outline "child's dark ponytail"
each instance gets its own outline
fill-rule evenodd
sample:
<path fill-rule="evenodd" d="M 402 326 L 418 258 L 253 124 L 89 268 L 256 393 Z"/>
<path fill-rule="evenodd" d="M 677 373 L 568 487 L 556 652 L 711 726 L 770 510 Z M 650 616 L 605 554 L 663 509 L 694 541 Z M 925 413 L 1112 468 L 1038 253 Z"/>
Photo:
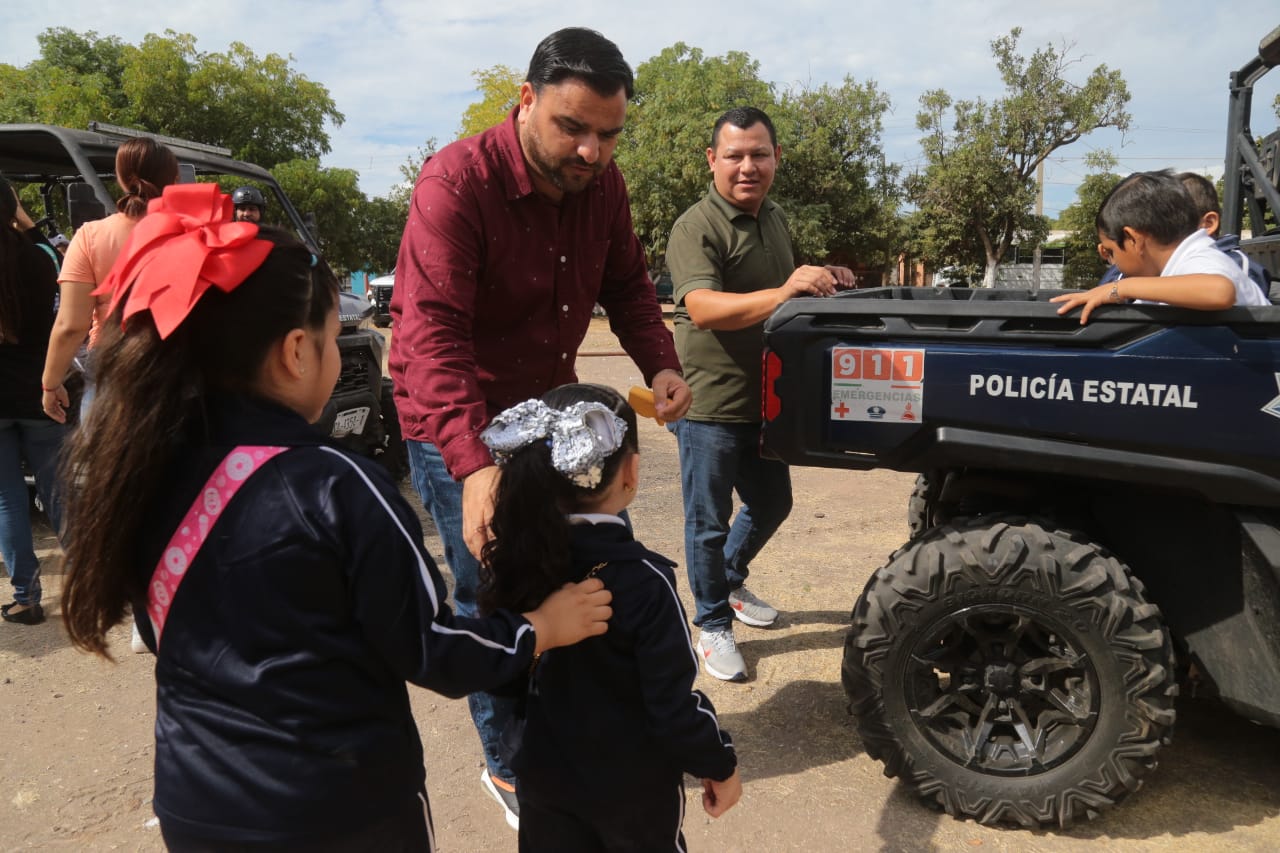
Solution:
<path fill-rule="evenodd" d="M 539 438 L 504 457 L 491 524 L 492 539 L 486 544 L 482 555 L 478 604 L 484 614 L 500 608 L 522 613 L 533 609 L 562 584 L 583 580 L 572 575 L 568 514 L 580 510 L 611 485 L 626 457 L 638 451 L 635 413 L 617 391 L 600 385 L 574 384 L 553 389 L 541 399 L 551 409 L 562 410 L 583 402 L 603 404 L 627 425 L 620 446 L 603 460 L 599 482 L 593 487 L 578 486 L 553 466 L 550 440 Z"/>
<path fill-rule="evenodd" d="M 164 483 L 185 449 L 206 442 L 207 402 L 209 392 L 252 393 L 264 359 L 273 343 L 294 328 L 321 329 L 338 296 L 336 278 L 296 237 L 264 226 L 256 238 L 271 245 L 263 262 L 228 294 L 215 287 L 208 289 L 183 322 L 163 340 L 150 312 L 142 311 L 122 322 L 123 303 L 106 320 L 94 352 L 98 393 L 88 417 L 67 443 L 62 471 L 66 500 L 64 543 L 66 579 L 62 597 L 64 621 L 73 645 L 107 657 L 106 632 L 124 617 L 130 600 L 144 597 L 151 567 L 139 565 L 139 543 L 152 521 L 149 513 L 163 497 Z"/>
<path fill-rule="evenodd" d="M 568 512 L 572 511 L 575 488 L 551 466 L 549 448 L 544 441 L 538 441 L 512 455 L 504 466 L 498 486 L 491 526 L 493 537 L 484 547 L 478 603 L 485 614 L 502 607 L 519 613 L 535 609 L 549 593 L 570 580 Z"/>

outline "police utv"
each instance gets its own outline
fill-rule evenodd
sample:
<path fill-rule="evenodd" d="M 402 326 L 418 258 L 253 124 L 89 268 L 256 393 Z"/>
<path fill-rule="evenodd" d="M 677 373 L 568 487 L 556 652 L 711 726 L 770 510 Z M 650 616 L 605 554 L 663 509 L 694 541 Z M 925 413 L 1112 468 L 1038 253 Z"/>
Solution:
<path fill-rule="evenodd" d="M 1280 307 L 1234 308 L 1216 313 L 1148 305 L 1106 306 L 1081 327 L 1077 316 L 1059 317 L 1048 292 L 894 287 L 786 302 L 765 325 L 763 449 L 791 464 L 920 472 L 908 509 L 910 539 L 873 575 L 855 604 L 844 649 L 842 680 L 866 752 L 926 799 L 953 815 L 988 823 L 1061 826 L 1095 817 L 1140 787 L 1172 734 L 1180 685 L 1218 697 L 1229 709 L 1258 724 L 1280 728 Z M 1280 27 L 1261 42 L 1258 55 L 1231 77 L 1231 111 L 1223 231 L 1237 234 L 1247 207 L 1255 236 L 1241 247 L 1275 276 L 1280 273 L 1280 130 L 1256 143 L 1248 122 L 1252 86 L 1280 60 Z"/>

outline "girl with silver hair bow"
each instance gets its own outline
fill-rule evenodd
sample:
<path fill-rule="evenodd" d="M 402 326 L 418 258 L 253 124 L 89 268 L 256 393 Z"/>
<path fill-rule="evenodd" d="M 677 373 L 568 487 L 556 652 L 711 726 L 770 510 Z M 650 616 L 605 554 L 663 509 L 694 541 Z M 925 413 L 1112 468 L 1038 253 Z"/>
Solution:
<path fill-rule="evenodd" d="M 507 693 L 523 694 L 523 710 L 503 733 L 504 759 L 518 776 L 521 850 L 640 849 L 685 849 L 682 834 L 684 772 L 703 780 L 703 808 L 715 818 L 735 804 L 742 793 L 732 741 L 719 726 L 712 703 L 692 686 L 699 670 L 671 561 L 637 543 L 620 514 L 635 496 L 640 472 L 635 413 L 616 390 L 577 383 L 556 388 L 539 400 L 528 400 L 499 414 L 481 436 L 502 468 L 491 524 L 493 537 L 483 552 L 479 601 L 482 611 L 529 607 L 565 584 L 597 576 L 613 594 L 613 614 L 607 634 L 539 656 L 526 679 L 510 686 Z"/>

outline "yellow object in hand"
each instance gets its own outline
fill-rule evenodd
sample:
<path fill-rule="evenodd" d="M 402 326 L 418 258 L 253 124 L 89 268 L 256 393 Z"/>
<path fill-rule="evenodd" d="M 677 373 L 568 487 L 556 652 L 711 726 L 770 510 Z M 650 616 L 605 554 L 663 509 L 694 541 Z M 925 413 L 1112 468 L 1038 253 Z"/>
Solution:
<path fill-rule="evenodd" d="M 628 402 L 639 416 L 651 418 L 660 426 L 665 424 L 664 420 L 660 418 L 657 412 L 654 397 L 652 390 L 639 386 L 632 386 L 628 394 Z"/>

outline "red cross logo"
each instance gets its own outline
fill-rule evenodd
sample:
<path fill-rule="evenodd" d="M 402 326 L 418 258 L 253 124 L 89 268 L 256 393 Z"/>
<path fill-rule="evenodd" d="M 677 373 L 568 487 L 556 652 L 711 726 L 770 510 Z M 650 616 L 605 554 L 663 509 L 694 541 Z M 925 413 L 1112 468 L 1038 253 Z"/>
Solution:
<path fill-rule="evenodd" d="M 842 401 L 834 408 L 834 412 L 842 419 L 851 411 L 844 401 Z"/>

